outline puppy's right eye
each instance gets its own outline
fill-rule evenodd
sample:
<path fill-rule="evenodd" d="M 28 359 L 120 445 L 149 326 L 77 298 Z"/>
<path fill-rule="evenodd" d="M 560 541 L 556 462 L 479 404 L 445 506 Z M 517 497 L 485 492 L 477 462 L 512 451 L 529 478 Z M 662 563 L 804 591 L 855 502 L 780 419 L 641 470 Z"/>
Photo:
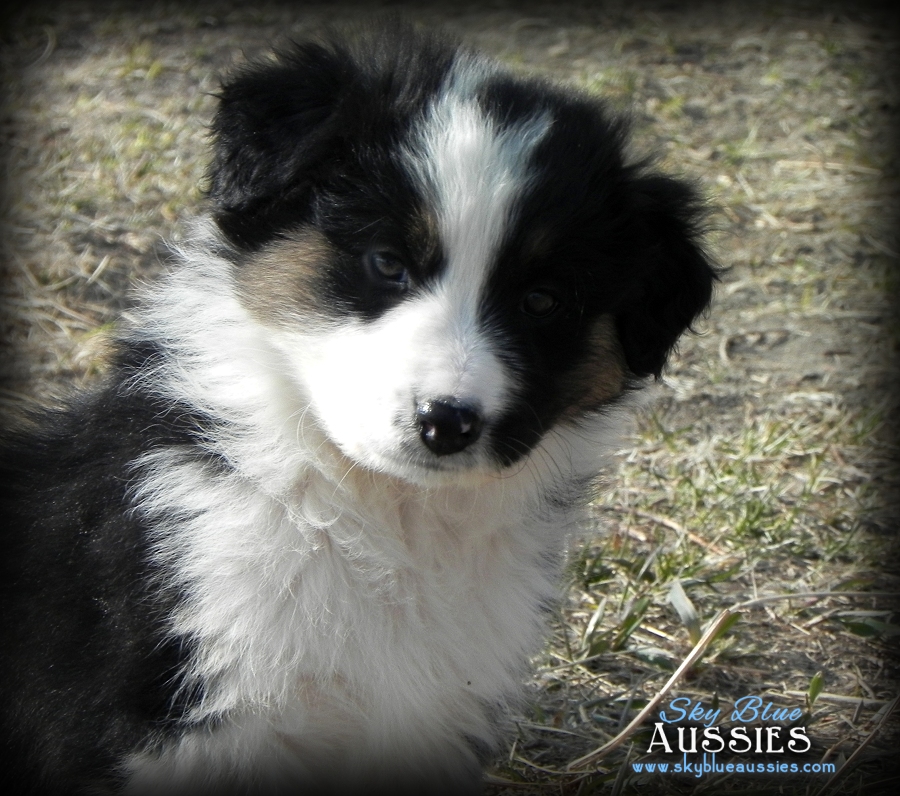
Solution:
<path fill-rule="evenodd" d="M 366 253 L 365 257 L 366 265 L 371 276 L 382 283 L 386 283 L 394 287 L 405 290 L 408 284 L 409 272 L 403 260 L 392 251 L 375 249 Z"/>
<path fill-rule="evenodd" d="M 520 308 L 522 312 L 531 317 L 537 319 L 543 319 L 548 318 L 556 312 L 560 305 L 559 299 L 551 293 L 545 290 L 537 289 L 530 291 L 524 295 L 520 304 Z"/>

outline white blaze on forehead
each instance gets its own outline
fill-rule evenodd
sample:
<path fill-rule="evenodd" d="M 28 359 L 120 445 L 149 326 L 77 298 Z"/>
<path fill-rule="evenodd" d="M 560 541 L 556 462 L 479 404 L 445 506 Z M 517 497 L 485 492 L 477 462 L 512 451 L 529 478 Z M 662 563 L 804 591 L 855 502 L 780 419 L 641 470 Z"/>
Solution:
<path fill-rule="evenodd" d="M 409 150 L 414 171 L 436 217 L 447 264 L 444 287 L 467 305 L 476 300 L 515 208 L 515 203 L 529 184 L 528 162 L 531 152 L 550 126 L 549 114 L 544 112 L 503 127 L 486 115 L 479 105 L 475 92 L 485 73 L 476 64 L 464 61 L 455 68 L 442 92 L 431 106 Z"/>

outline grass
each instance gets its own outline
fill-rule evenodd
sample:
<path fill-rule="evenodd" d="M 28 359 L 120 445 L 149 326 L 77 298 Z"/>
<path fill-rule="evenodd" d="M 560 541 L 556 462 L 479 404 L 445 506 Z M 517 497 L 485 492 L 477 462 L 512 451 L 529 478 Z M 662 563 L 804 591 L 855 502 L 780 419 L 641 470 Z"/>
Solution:
<path fill-rule="evenodd" d="M 801 707 L 814 748 L 802 759 L 850 764 L 833 787 L 853 793 L 883 791 L 896 751 L 897 639 L 897 549 L 898 485 L 896 363 L 900 330 L 890 304 L 898 289 L 896 91 L 888 66 L 897 53 L 881 17 L 778 1 L 760 9 L 682 14 L 663 4 L 639 3 L 632 7 L 498 3 L 455 7 L 405 6 L 417 20 L 447 23 L 518 68 L 575 82 L 632 114 L 639 153 L 659 152 L 663 168 L 694 178 L 716 208 L 710 246 L 726 270 L 712 312 L 697 336 L 685 339 L 594 506 L 595 530 L 573 549 L 566 593 L 531 685 L 532 707 L 518 719 L 515 742 L 492 770 L 491 794 L 821 792 L 827 777 L 680 779 L 634 772 L 629 763 L 647 760 L 652 719 L 587 770 L 573 770 L 572 762 L 611 741 L 653 700 L 724 608 L 736 614 L 663 700 L 686 696 L 727 712 L 742 695 L 760 695 L 780 708 Z M 103 13 L 68 2 L 24 13 L 3 35 L 0 63 L 5 71 L 3 237 L 3 405 L 8 409 L 51 398 L 64 385 L 90 383 L 103 368 L 104 341 L 127 302 L 128 284 L 160 270 L 161 246 L 199 206 L 216 72 L 288 32 L 299 36 L 335 13 L 354 16 L 358 11 L 223 3 L 181 11 L 161 5 Z"/>
<path fill-rule="evenodd" d="M 737 433 L 716 434 L 660 407 L 641 416 L 636 436 L 609 494 L 597 507 L 598 521 L 607 531 L 584 545 L 572 562 L 570 597 L 562 611 L 538 681 L 545 693 L 557 695 L 552 712 L 545 707 L 519 729 L 519 742 L 502 775 L 514 782 L 531 774 L 544 781 L 552 773 L 561 789 L 579 793 L 618 787 L 620 792 L 636 792 L 647 783 L 626 773 L 626 761 L 659 760 L 659 755 L 640 754 L 650 743 L 647 731 L 605 757 L 593 775 L 569 772 L 573 746 L 582 751 L 608 743 L 628 718 L 651 699 L 698 640 L 701 630 L 723 608 L 737 609 L 732 623 L 711 646 L 700 666 L 672 693 L 727 706 L 748 693 L 762 694 L 780 708 L 804 707 L 817 759 L 836 762 L 866 736 L 864 728 L 889 701 L 887 696 L 864 703 L 876 693 L 859 670 L 849 676 L 843 665 L 820 654 L 822 645 L 838 649 L 831 655 L 864 656 L 871 643 L 893 645 L 899 632 L 890 596 L 869 594 L 882 580 L 881 570 L 894 540 L 869 528 L 880 501 L 871 471 L 884 414 L 873 407 L 850 408 L 832 396 L 813 393 L 788 404 L 783 415 L 747 413 Z M 828 686 L 828 696 L 816 709 L 814 696 L 806 703 L 798 694 Z M 683 792 L 679 785 L 653 779 L 654 792 Z M 708 792 L 747 784 L 717 780 Z M 780 780 L 767 780 L 760 790 L 785 786 Z M 806 780 L 788 792 L 811 792 Z M 560 730 L 578 731 L 580 744 Z"/>
<path fill-rule="evenodd" d="M 829 658 L 811 655 L 808 648 L 832 644 L 844 655 L 862 655 L 872 642 L 893 644 L 899 632 L 889 598 L 870 594 L 893 541 L 869 530 L 871 511 L 879 504 L 871 473 L 860 468 L 877 457 L 871 446 L 882 421 L 874 408 L 849 409 L 834 401 L 804 401 L 785 417 L 748 415 L 739 434 L 706 435 L 658 410 L 644 414 L 613 489 L 596 510 L 606 533 L 585 544 L 572 562 L 570 597 L 558 617 L 556 633 L 537 680 L 546 694 L 557 694 L 553 712 L 544 707 L 519 729 L 519 743 L 502 774 L 513 782 L 537 771 L 539 780 L 555 775 L 559 787 L 582 793 L 615 785 L 625 792 L 642 787 L 641 777 L 621 776 L 626 761 L 659 760 L 659 755 L 642 755 L 649 742 L 647 731 L 603 759 L 593 776 L 568 771 L 573 749 L 607 744 L 627 719 L 652 698 L 699 637 L 702 628 L 723 608 L 737 609 L 732 623 L 712 644 L 702 664 L 673 693 L 724 706 L 749 693 L 762 694 L 780 708 L 804 707 L 817 759 L 841 762 L 839 749 L 864 736 L 864 720 L 873 720 L 889 699 L 862 700 L 876 695 L 860 671 L 849 677 L 839 664 L 819 669 Z M 828 696 L 817 709 L 814 696 L 807 705 L 798 695 L 828 685 Z M 668 792 L 669 784 L 653 779 L 654 792 Z M 795 792 L 806 793 L 810 782 L 802 782 Z M 776 779 L 761 787 L 784 787 Z M 737 785 L 720 782 L 710 790 Z"/>

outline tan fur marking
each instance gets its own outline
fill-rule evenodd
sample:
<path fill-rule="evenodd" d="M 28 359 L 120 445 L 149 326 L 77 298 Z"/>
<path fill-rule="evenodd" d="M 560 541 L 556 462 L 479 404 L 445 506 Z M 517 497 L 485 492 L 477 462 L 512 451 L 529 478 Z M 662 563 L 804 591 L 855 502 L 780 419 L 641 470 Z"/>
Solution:
<path fill-rule="evenodd" d="M 419 208 L 411 216 L 405 231 L 410 251 L 416 262 L 423 265 L 435 263 L 440 254 L 440 234 L 438 222 L 433 213 L 424 208 Z"/>
<path fill-rule="evenodd" d="M 326 264 L 337 256 L 335 250 L 323 235 L 312 227 L 303 227 L 267 247 L 236 267 L 236 281 L 241 302 L 258 321 L 270 324 L 308 322 L 322 314 L 316 289 L 316 278 Z"/>
<path fill-rule="evenodd" d="M 563 417 L 574 417 L 597 408 L 619 396 L 622 392 L 625 384 L 625 359 L 615 329 L 614 318 L 610 315 L 603 315 L 595 320 L 588 334 L 586 354 L 579 365 L 565 377 L 563 395 L 568 399 Z"/>

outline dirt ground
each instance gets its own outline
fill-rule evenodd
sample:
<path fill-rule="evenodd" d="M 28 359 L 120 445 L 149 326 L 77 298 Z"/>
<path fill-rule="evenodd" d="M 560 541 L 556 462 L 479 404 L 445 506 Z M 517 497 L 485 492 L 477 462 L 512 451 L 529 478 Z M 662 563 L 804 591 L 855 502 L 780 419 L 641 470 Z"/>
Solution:
<path fill-rule="evenodd" d="M 5 15 L 0 54 L 4 91 L 0 128 L 5 184 L 0 252 L 4 269 L 0 401 L 7 412 L 94 380 L 103 368 L 104 341 L 130 300 L 129 285 L 158 273 L 166 256 L 165 245 L 201 207 L 207 135 L 218 74 L 288 38 L 301 38 L 332 22 L 359 21 L 378 7 L 398 11 L 423 24 L 439 24 L 521 71 L 551 76 L 595 91 L 633 119 L 635 156 L 656 153 L 662 167 L 694 180 L 710 199 L 710 248 L 724 271 L 713 309 L 671 364 L 596 514 L 600 535 L 576 552 L 572 587 L 532 686 L 536 707 L 519 722 L 516 744 L 491 774 L 496 793 L 686 792 L 888 792 L 896 755 L 897 637 L 898 548 L 897 366 L 900 332 L 896 310 L 898 251 L 898 16 L 876 3 L 495 2 L 474 3 L 40 3 Z M 665 681 L 673 666 L 647 662 L 651 647 L 676 664 L 692 647 L 667 584 L 681 582 L 705 620 L 718 609 L 767 595 L 773 600 L 747 609 L 740 625 L 680 691 L 708 701 L 761 692 L 807 709 L 817 760 L 852 763 L 834 784 L 823 776 L 786 780 L 731 777 L 680 780 L 635 772 L 646 736 L 585 772 L 566 769 L 578 756 L 608 740 Z M 597 646 L 600 629 L 620 632 L 638 604 L 642 610 L 620 643 Z M 819 701 L 805 702 L 817 671 L 826 683 Z M 837 594 L 778 602 L 778 594 Z"/>

